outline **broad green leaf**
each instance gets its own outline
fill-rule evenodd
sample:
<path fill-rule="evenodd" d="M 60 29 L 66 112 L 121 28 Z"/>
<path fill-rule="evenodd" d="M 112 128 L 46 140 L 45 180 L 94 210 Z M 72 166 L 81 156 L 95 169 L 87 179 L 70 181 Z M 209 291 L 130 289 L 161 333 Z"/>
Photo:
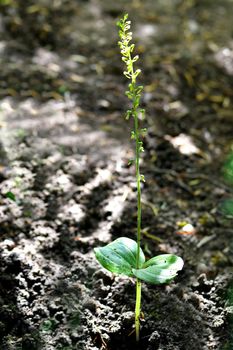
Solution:
<path fill-rule="evenodd" d="M 137 243 L 133 240 L 126 237 L 122 237 L 117 239 L 109 244 L 103 247 L 96 248 L 94 249 L 96 257 L 100 264 L 105 268 L 113 273 L 122 274 L 129 276 L 133 276 L 132 269 L 136 267 Z M 139 265 L 141 269 L 145 261 L 145 257 L 143 252 L 140 248 L 140 254 Z"/>
<path fill-rule="evenodd" d="M 182 258 L 172 254 L 165 254 L 154 257 L 146 262 L 141 269 L 133 269 L 133 274 L 138 278 L 149 283 L 155 284 L 159 284 L 166 283 L 172 280 L 176 276 L 178 271 L 182 269 L 184 264 Z"/>

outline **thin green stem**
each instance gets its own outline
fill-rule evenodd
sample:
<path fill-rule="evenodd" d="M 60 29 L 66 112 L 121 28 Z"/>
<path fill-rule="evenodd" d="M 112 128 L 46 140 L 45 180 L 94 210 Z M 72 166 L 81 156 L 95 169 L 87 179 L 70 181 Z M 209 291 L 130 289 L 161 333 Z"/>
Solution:
<path fill-rule="evenodd" d="M 140 268 L 139 263 L 140 253 L 141 231 L 141 188 L 140 165 L 140 146 L 139 139 L 138 120 L 138 116 L 136 112 L 134 115 L 134 125 L 136 153 L 135 166 L 136 164 L 136 172 L 137 194 L 137 247 L 136 264 L 136 268 L 139 269 Z M 140 327 L 140 323 L 141 301 L 141 282 L 137 277 L 136 282 L 136 294 L 135 317 L 135 325 L 136 337 L 136 341 L 139 341 Z"/>
<path fill-rule="evenodd" d="M 141 232 L 141 186 L 140 163 L 140 141 L 139 137 L 140 137 L 139 129 L 138 112 L 136 104 L 136 81 L 133 63 L 132 61 L 131 54 L 129 54 L 129 59 L 132 64 L 131 72 L 132 76 L 131 81 L 132 85 L 133 99 L 132 114 L 134 118 L 134 123 L 135 145 L 135 156 L 136 154 L 135 160 L 137 192 L 137 247 L 136 264 L 136 268 L 139 269 L 140 254 Z M 140 324 L 141 302 L 141 282 L 137 277 L 136 282 L 136 292 L 135 315 L 135 323 L 136 341 L 138 342 L 140 338 Z"/>
<path fill-rule="evenodd" d="M 134 98 L 133 99 L 133 104 L 132 113 L 134 117 L 134 123 L 135 145 L 135 151 L 136 155 L 135 160 L 136 173 L 137 195 L 137 247 L 136 264 L 136 268 L 139 269 L 140 254 L 141 232 L 141 186 L 140 163 L 140 149 L 139 128 L 138 115 L 137 111 L 136 102 L 136 86 L 134 78 L 134 72 L 132 67 L 132 82 Z M 140 338 L 140 324 L 141 302 L 141 282 L 137 277 L 136 282 L 136 293 L 135 316 L 135 323 L 136 341 L 138 342 Z"/>
<path fill-rule="evenodd" d="M 136 341 L 138 342 L 140 338 L 140 321 L 141 303 L 141 282 L 138 278 L 136 281 L 136 296 L 135 313 L 135 325 L 136 337 Z"/>
<path fill-rule="evenodd" d="M 139 137 L 138 122 L 138 118 L 137 113 L 134 118 L 134 122 L 136 143 L 136 173 L 137 193 L 137 248 L 136 265 L 137 269 L 140 267 L 139 264 L 140 251 L 141 235 L 141 183 L 140 166 L 139 161 L 140 163 L 140 148 Z"/>

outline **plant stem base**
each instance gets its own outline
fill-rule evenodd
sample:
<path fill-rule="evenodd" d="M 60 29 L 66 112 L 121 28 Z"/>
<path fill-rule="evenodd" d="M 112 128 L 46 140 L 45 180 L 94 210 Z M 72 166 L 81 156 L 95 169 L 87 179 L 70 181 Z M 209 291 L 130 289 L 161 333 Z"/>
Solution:
<path fill-rule="evenodd" d="M 136 336 L 136 340 L 138 343 L 140 336 L 140 321 L 141 303 L 141 282 L 138 278 L 136 281 L 136 297 L 135 314 L 135 326 Z"/>

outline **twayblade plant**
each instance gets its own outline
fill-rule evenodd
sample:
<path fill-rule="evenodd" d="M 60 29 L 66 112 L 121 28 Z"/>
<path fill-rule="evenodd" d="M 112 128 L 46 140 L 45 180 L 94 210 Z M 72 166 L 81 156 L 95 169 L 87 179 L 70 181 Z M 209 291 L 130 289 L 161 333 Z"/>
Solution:
<path fill-rule="evenodd" d="M 127 110 L 126 115 L 126 119 L 133 118 L 134 122 L 134 129 L 131 133 L 131 138 L 135 140 L 135 158 L 134 160 L 136 172 L 137 196 L 137 242 L 127 237 L 120 237 L 104 247 L 99 247 L 94 249 L 96 257 L 100 264 L 108 270 L 114 273 L 136 278 L 136 293 L 135 316 L 135 324 L 136 340 L 139 341 L 141 302 L 141 280 L 155 285 L 170 282 L 177 274 L 177 272 L 183 268 L 183 259 L 173 254 L 165 254 L 154 257 L 147 261 L 143 252 L 140 247 L 141 241 L 141 181 L 145 181 L 144 176 L 140 174 L 140 153 L 143 152 L 143 145 L 142 138 L 146 131 L 146 129 L 140 127 L 140 121 L 144 119 L 145 111 L 140 108 L 140 102 L 143 86 L 137 84 L 136 80 L 141 71 L 134 68 L 134 63 L 138 60 L 138 56 L 133 56 L 134 49 L 135 45 L 131 43 L 132 37 L 132 33 L 129 31 L 131 22 L 128 19 L 128 14 L 125 14 L 123 18 L 116 24 L 119 28 L 119 35 L 120 41 L 118 42 L 122 55 L 122 59 L 126 66 L 124 74 L 129 81 L 128 88 L 126 94 L 131 102 L 131 109 Z"/>

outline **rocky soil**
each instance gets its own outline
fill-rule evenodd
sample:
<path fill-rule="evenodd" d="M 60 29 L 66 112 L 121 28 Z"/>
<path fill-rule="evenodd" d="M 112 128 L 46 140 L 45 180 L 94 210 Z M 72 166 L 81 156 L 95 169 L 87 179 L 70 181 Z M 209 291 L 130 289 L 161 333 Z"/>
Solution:
<path fill-rule="evenodd" d="M 227 155 L 232 150 L 232 95 L 233 49 L 230 27 L 232 20 L 232 1 L 149 1 L 116 2 L 95 0 L 83 1 L 5 1 L 0 2 L 0 94 L 1 98 L 0 107 L 0 214 L 1 230 L 0 253 L 0 342 L 2 350 L 131 350 L 229 350 L 233 348 L 232 295 L 233 236 L 232 215 L 223 210 L 225 201 L 232 197 L 232 188 L 224 179 L 222 168 Z M 128 103 L 124 95 L 127 83 L 122 75 L 122 65 L 117 46 L 116 20 L 127 10 L 133 22 L 133 29 L 143 75 L 141 79 L 144 86 L 143 104 L 147 111 L 145 126 L 148 130 L 142 162 L 142 170 L 147 182 L 143 185 L 143 249 L 148 257 L 163 253 L 174 253 L 183 257 L 186 266 L 173 283 L 166 286 L 154 286 L 143 284 L 142 297 L 141 344 L 134 344 L 134 316 L 135 289 L 133 279 L 113 275 L 101 267 L 94 258 L 93 248 L 107 243 L 121 236 L 136 238 L 136 189 L 133 166 L 127 165 L 134 152 L 134 146 L 129 137 L 131 125 L 122 118 Z M 16 197 L 10 199 L 9 192 Z"/>

